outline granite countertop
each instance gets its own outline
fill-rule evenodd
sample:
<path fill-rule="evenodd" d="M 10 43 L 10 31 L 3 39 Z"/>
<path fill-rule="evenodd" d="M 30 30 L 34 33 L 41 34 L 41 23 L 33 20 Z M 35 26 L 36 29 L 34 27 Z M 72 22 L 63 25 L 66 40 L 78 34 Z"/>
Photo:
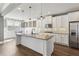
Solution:
<path fill-rule="evenodd" d="M 55 32 L 52 34 L 57 34 L 68 35 L 70 33 L 59 33 Z"/>
<path fill-rule="evenodd" d="M 33 35 L 21 34 L 21 36 L 30 37 L 43 40 L 48 40 L 52 38 L 54 36 L 49 34 L 44 33 L 42 34 L 35 34 Z M 19 35 L 18 33 L 17 35 Z"/>

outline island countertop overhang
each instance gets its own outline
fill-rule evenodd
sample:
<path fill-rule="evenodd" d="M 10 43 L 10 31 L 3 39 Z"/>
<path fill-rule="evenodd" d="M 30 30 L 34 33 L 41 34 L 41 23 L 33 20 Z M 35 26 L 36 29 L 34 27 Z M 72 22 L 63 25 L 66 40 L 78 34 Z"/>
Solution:
<path fill-rule="evenodd" d="M 26 34 L 17 34 L 19 33 L 15 34 L 18 35 L 26 37 L 30 37 L 43 40 L 48 40 L 52 38 L 54 36 L 50 34 L 34 34 L 30 35 Z"/>

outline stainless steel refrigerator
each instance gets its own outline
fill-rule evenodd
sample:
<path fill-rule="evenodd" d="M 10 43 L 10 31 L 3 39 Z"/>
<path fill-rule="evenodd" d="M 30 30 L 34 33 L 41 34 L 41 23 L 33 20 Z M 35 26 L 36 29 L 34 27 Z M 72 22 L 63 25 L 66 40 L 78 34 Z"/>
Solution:
<path fill-rule="evenodd" d="M 79 21 L 77 22 L 78 21 L 73 21 L 69 23 L 69 46 L 75 48 L 79 48 Z"/>

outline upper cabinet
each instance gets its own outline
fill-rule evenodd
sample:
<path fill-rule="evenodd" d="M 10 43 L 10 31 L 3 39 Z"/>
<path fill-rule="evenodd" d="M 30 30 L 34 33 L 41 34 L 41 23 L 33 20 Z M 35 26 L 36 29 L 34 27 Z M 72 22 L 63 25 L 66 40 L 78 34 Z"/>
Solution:
<path fill-rule="evenodd" d="M 68 16 L 69 20 L 70 21 L 79 21 L 79 11 L 75 12 L 73 12 L 68 14 L 69 18 Z"/>
<path fill-rule="evenodd" d="M 56 22 L 57 24 L 56 20 L 57 21 L 56 19 L 58 18 L 54 17 L 53 18 L 52 22 L 53 24 L 53 28 L 56 28 Z"/>
<path fill-rule="evenodd" d="M 69 19 L 68 21 L 68 15 L 60 15 L 62 16 L 57 16 L 53 17 L 53 31 L 59 32 L 62 33 L 60 32 L 67 33 L 68 33 L 68 27 L 69 21 L 68 23 Z"/>
<path fill-rule="evenodd" d="M 52 16 L 47 16 L 47 18 L 46 16 L 44 20 L 47 21 L 44 23 L 49 24 L 53 23 L 52 22 Z"/>
<path fill-rule="evenodd" d="M 25 27 L 28 27 L 28 22 L 25 22 Z"/>
<path fill-rule="evenodd" d="M 33 27 L 36 27 L 36 21 L 33 21 Z"/>
<path fill-rule="evenodd" d="M 24 28 L 31 27 L 36 27 L 37 23 L 36 25 L 36 20 L 32 21 L 23 22 L 21 23 L 21 27 L 26 27 Z"/>
<path fill-rule="evenodd" d="M 29 23 L 29 27 L 32 27 L 32 21 L 27 22 Z"/>
<path fill-rule="evenodd" d="M 60 18 L 62 19 L 61 22 L 61 26 L 65 28 L 67 29 L 65 30 L 68 30 L 69 22 L 68 15 L 64 15 Z"/>
<path fill-rule="evenodd" d="M 21 25 L 21 21 L 12 19 L 5 19 L 6 21 L 5 22 L 5 26 L 9 26 L 20 27 Z"/>
<path fill-rule="evenodd" d="M 13 26 L 14 25 L 14 21 L 12 20 L 7 20 L 7 26 Z"/>
<path fill-rule="evenodd" d="M 62 21 L 61 17 L 63 16 L 56 16 L 56 24 L 57 26 L 55 27 L 59 28 L 63 25 L 62 24 L 61 25 Z"/>
<path fill-rule="evenodd" d="M 25 22 L 22 22 L 21 25 L 22 28 L 26 27 L 25 26 Z"/>

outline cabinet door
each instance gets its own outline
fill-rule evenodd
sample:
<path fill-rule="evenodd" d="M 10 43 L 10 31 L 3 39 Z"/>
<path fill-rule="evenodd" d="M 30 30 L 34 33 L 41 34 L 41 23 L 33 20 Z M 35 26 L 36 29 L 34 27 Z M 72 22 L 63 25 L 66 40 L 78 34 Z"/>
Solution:
<path fill-rule="evenodd" d="M 66 33 L 68 33 L 69 27 L 68 28 L 69 24 L 68 15 L 63 15 L 62 17 L 62 21 L 61 25 L 65 30 Z"/>
<path fill-rule="evenodd" d="M 29 27 L 32 27 L 32 21 L 29 21 Z"/>
<path fill-rule="evenodd" d="M 61 19 L 62 19 L 62 23 L 61 23 L 63 27 L 67 27 L 68 25 L 68 15 L 63 15 Z"/>
<path fill-rule="evenodd" d="M 28 27 L 28 22 L 26 22 L 25 25 L 25 27 Z"/>
<path fill-rule="evenodd" d="M 61 16 L 57 16 L 56 22 L 57 28 L 60 28 L 61 26 Z"/>
<path fill-rule="evenodd" d="M 68 47 L 69 44 L 68 35 L 63 34 L 62 36 L 61 34 L 61 41 L 62 45 L 67 45 Z"/>
<path fill-rule="evenodd" d="M 26 27 L 25 26 L 25 22 L 22 22 L 21 25 L 22 28 Z"/>
<path fill-rule="evenodd" d="M 60 34 L 56 34 L 56 43 L 61 44 L 61 35 Z"/>
<path fill-rule="evenodd" d="M 53 17 L 53 28 L 56 28 L 56 17 Z"/>
<path fill-rule="evenodd" d="M 69 18 L 69 21 L 79 21 L 79 11 L 75 12 L 73 12 L 68 14 Z"/>
<path fill-rule="evenodd" d="M 56 40 L 56 34 L 50 34 L 53 36 L 53 40 L 52 40 L 55 44 Z"/>
<path fill-rule="evenodd" d="M 36 27 L 36 21 L 33 21 L 33 27 Z"/>
<path fill-rule="evenodd" d="M 49 16 L 45 18 L 46 24 L 51 23 L 52 23 L 52 16 Z"/>

